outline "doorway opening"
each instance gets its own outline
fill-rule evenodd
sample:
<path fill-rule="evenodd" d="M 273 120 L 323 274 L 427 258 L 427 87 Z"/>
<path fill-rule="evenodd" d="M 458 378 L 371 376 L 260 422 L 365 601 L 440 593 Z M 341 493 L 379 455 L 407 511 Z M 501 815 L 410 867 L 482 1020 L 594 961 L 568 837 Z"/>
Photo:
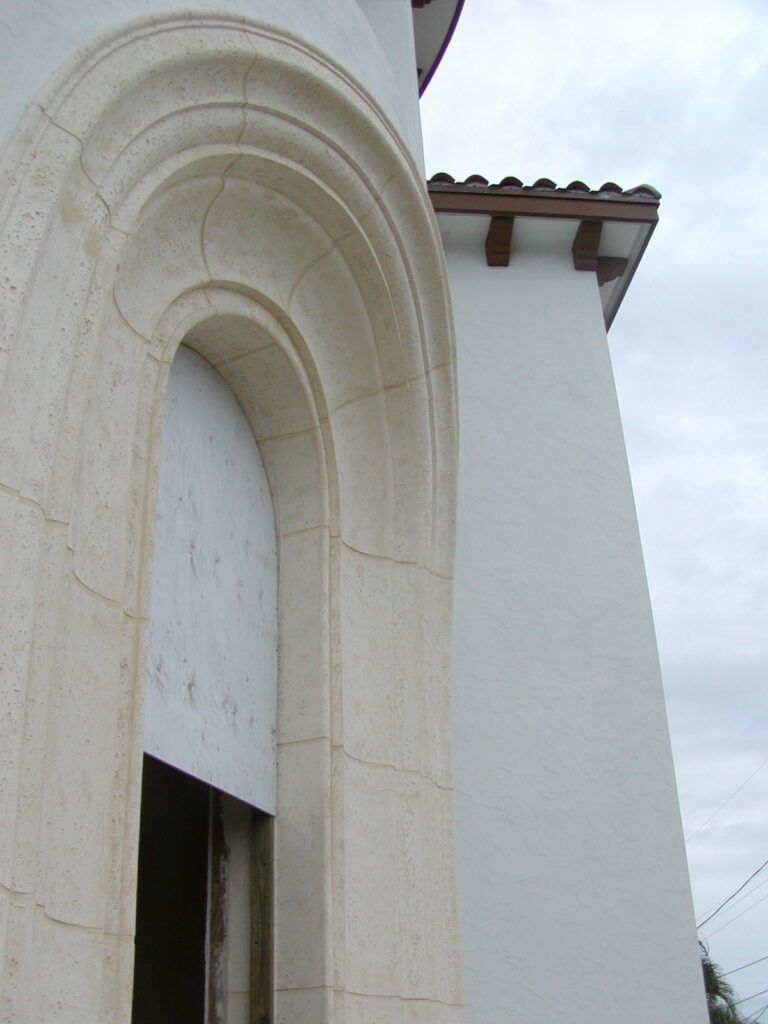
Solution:
<path fill-rule="evenodd" d="M 142 783 L 132 1024 L 272 1024 L 272 817 L 152 757 L 145 754 Z"/>

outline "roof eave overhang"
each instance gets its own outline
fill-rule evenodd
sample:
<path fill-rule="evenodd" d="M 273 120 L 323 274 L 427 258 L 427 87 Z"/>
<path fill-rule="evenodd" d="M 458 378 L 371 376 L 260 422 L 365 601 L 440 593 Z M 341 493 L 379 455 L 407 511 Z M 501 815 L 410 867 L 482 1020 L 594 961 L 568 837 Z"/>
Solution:
<path fill-rule="evenodd" d="M 486 244 L 488 266 L 501 266 L 509 263 L 512 232 L 511 221 L 516 217 L 530 219 L 541 218 L 573 221 L 575 237 L 582 224 L 599 224 L 591 258 L 577 260 L 575 238 L 574 243 L 574 268 L 580 270 L 592 270 L 607 275 L 607 264 L 623 260 L 621 273 L 615 273 L 600 289 L 606 328 L 610 328 L 658 221 L 659 197 L 645 188 L 637 194 L 623 192 L 585 193 L 564 189 L 541 190 L 531 187 L 520 188 L 451 184 L 429 181 L 428 190 L 436 214 L 485 216 L 491 219 Z M 601 254 L 599 250 L 602 224 L 637 225 L 631 245 L 620 253 Z M 506 257 L 499 255 L 498 240 L 506 234 Z M 511 229 L 499 236 L 499 226 L 504 221 Z"/>
<path fill-rule="evenodd" d="M 465 0 L 411 0 L 414 16 L 414 30 L 419 90 L 419 96 L 423 95 L 443 57 L 448 47 L 461 15 Z"/>

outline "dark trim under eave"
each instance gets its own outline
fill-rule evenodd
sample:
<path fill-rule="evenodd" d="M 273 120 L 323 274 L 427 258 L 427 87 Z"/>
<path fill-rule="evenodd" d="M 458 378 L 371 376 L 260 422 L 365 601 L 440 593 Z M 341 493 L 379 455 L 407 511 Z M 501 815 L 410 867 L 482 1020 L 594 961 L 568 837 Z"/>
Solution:
<path fill-rule="evenodd" d="M 419 87 L 419 97 L 423 95 L 443 57 L 450 43 L 464 6 L 464 0 L 458 0 L 453 16 L 446 35 L 435 59 Z M 413 3 L 414 7 L 419 5 Z"/>

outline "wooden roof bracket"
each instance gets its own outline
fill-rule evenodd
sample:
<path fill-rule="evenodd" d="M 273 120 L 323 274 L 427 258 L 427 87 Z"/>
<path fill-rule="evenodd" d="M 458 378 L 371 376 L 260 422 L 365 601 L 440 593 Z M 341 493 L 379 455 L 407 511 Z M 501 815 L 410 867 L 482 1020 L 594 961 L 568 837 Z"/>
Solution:
<path fill-rule="evenodd" d="M 610 282 L 622 276 L 626 271 L 628 264 L 628 259 L 620 257 L 598 257 L 597 275 L 598 285 L 601 286 Z"/>
<path fill-rule="evenodd" d="M 598 253 L 602 229 L 602 221 L 594 220 L 582 220 L 577 230 L 572 247 L 573 265 L 575 270 L 586 271 L 596 271 L 598 267 Z"/>
<path fill-rule="evenodd" d="M 514 216 L 500 215 L 493 214 L 491 218 L 485 242 L 486 263 L 490 267 L 508 267 L 510 260 L 511 241 L 514 221 Z"/>
<path fill-rule="evenodd" d="M 602 232 L 602 221 L 595 221 L 583 220 L 577 230 L 572 249 L 574 270 L 596 271 L 597 275 L 598 285 L 601 286 L 622 276 L 628 267 L 628 259 L 619 257 L 602 257 L 598 255 L 600 240 Z"/>

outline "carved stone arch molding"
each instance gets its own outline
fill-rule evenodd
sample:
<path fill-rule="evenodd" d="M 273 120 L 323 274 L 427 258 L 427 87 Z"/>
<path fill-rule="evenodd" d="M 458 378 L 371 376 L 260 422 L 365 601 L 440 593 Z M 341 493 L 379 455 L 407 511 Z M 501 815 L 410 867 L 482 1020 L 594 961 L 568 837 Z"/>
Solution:
<path fill-rule="evenodd" d="M 218 16 L 145 20 L 105 39 L 72 63 L 25 116 L 2 163 L 0 405 L 0 660 L 4 674 L 0 727 L 0 871 L 3 1020 L 37 1022 L 127 1022 L 130 1012 L 144 664 L 148 622 L 155 463 L 167 369 L 181 341 L 200 351 L 228 381 L 253 425 L 273 488 L 280 559 L 279 739 L 276 906 L 277 1019 L 282 1022 L 456 1021 L 459 1010 L 447 665 L 450 611 L 456 451 L 452 336 L 437 232 L 417 170 L 373 100 L 339 68 L 304 43 L 257 24 Z"/>

